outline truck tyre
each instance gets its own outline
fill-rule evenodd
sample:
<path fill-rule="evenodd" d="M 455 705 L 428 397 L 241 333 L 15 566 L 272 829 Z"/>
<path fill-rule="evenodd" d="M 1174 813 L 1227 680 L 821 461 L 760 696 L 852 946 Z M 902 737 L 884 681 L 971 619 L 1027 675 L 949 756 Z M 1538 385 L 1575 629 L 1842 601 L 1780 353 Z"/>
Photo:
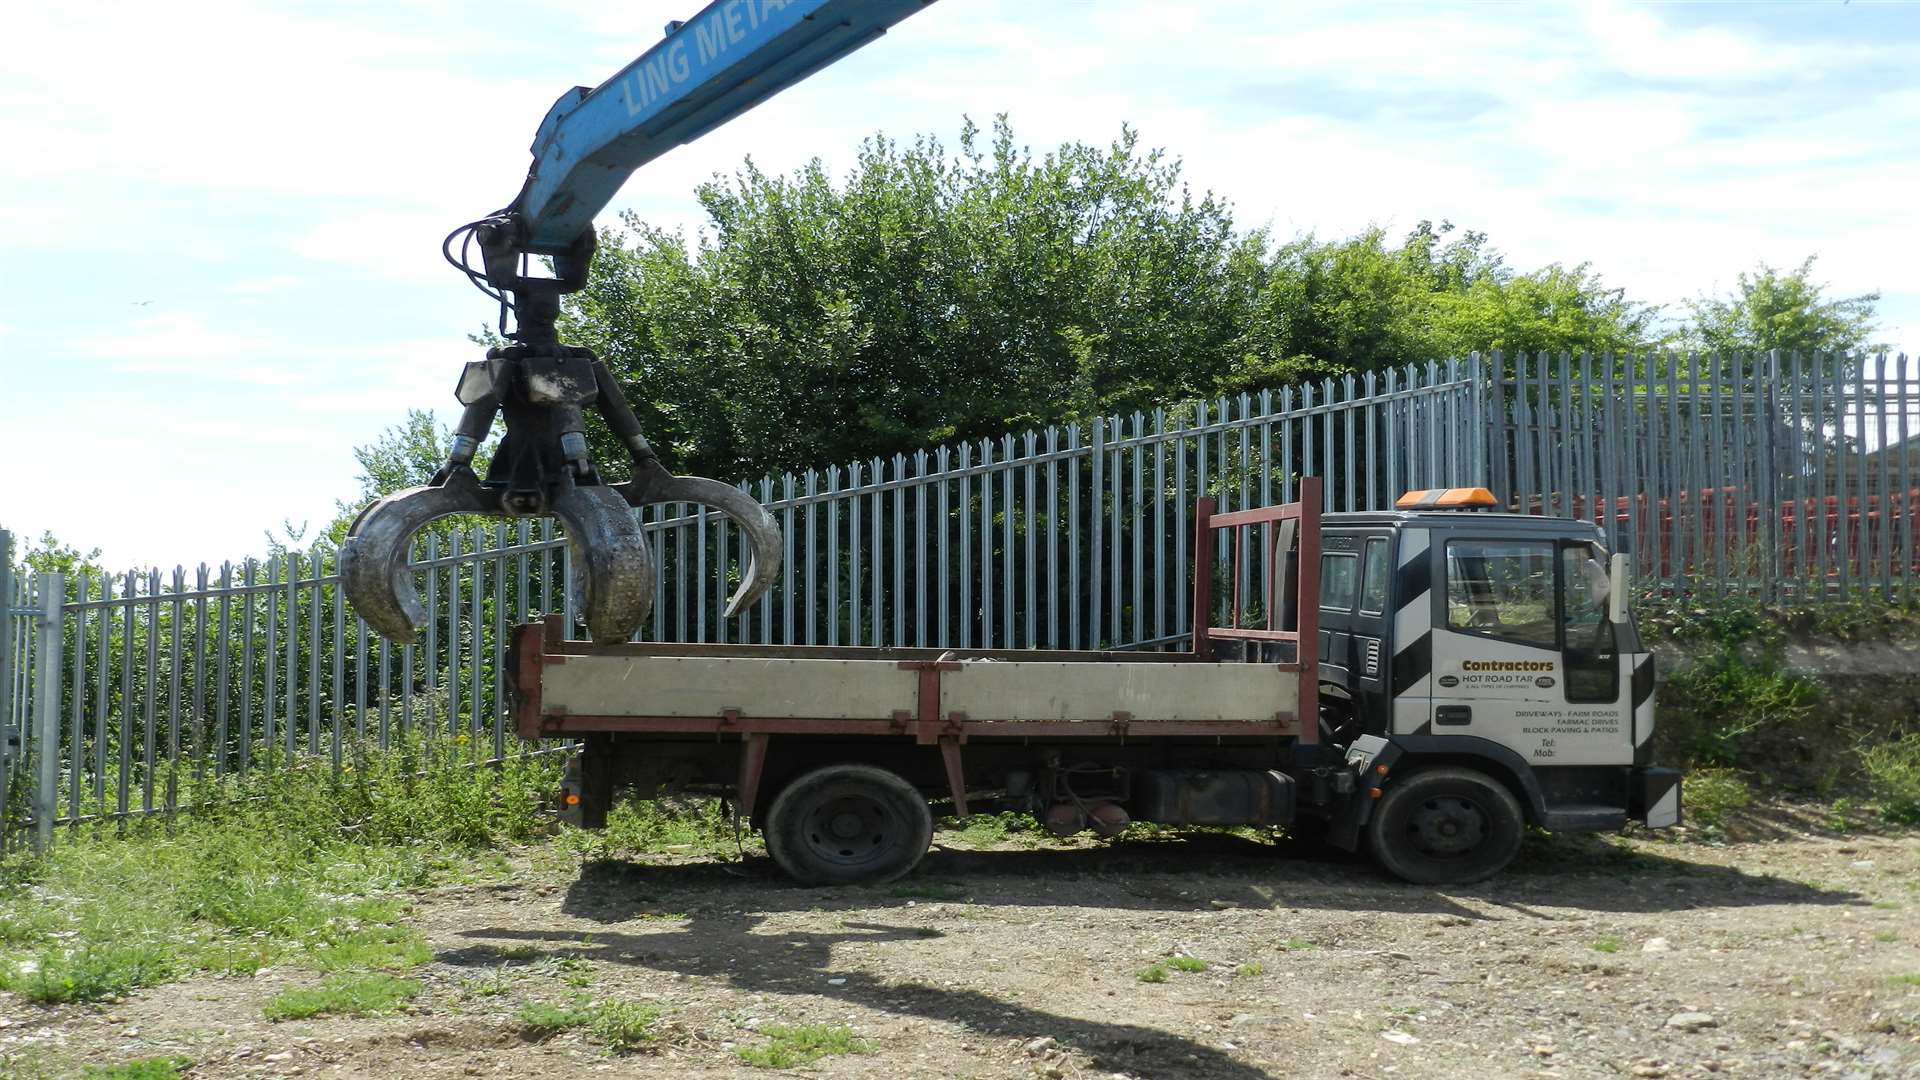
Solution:
<path fill-rule="evenodd" d="M 786 874 L 808 885 L 839 885 L 890 881 L 909 872 L 930 849 L 933 818 L 926 797 L 896 774 L 873 766 L 845 764 L 820 768 L 799 777 L 783 789 L 768 810 L 764 831 L 769 853 Z"/>
<path fill-rule="evenodd" d="M 1390 783 L 1367 828 L 1372 856 L 1384 870 L 1406 881 L 1424 885 L 1453 885 L 1480 881 L 1502 871 L 1518 853 L 1525 827 L 1520 804 L 1504 785 L 1479 771 L 1454 767 L 1433 768 Z"/>

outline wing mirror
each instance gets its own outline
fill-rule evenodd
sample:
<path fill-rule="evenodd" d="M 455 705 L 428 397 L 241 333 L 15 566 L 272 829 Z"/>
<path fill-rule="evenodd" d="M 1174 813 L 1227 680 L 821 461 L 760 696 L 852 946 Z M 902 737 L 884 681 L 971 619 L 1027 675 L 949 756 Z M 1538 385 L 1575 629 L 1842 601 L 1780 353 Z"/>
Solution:
<path fill-rule="evenodd" d="M 1616 624 L 1626 624 L 1630 618 L 1628 603 L 1631 568 L 1629 555 L 1624 553 L 1611 554 L 1609 563 L 1607 600 L 1609 620 Z"/>

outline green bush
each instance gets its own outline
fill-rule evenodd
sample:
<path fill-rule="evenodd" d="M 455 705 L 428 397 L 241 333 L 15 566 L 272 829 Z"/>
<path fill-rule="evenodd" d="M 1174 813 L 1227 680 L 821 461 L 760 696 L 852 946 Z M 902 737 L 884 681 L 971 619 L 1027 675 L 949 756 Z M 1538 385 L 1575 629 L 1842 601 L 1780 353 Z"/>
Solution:
<path fill-rule="evenodd" d="M 1908 734 L 1901 739 L 1862 748 L 1860 758 L 1869 788 L 1877 802 L 1881 815 L 1890 822 L 1909 825 L 1920 824 L 1920 734 Z"/>
<path fill-rule="evenodd" d="M 1754 798 L 1751 787 L 1743 775 L 1735 770 L 1724 768 L 1704 768 L 1689 773 L 1684 780 L 1683 793 L 1687 823 L 1708 830 L 1720 830 L 1730 815 L 1749 806 Z"/>
<path fill-rule="evenodd" d="M 1669 734 L 1690 766 L 1729 767 L 1741 764 L 1754 735 L 1801 722 L 1810 716 L 1819 699 L 1818 685 L 1810 679 L 1787 672 L 1771 652 L 1751 659 L 1736 645 L 1725 644 L 1669 677 L 1662 696 L 1661 722 L 1678 727 Z"/>

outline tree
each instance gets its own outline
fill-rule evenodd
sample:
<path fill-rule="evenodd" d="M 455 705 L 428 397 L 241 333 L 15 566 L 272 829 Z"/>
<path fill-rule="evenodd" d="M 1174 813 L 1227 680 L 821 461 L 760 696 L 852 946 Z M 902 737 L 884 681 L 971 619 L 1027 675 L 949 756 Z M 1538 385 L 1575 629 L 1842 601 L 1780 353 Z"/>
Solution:
<path fill-rule="evenodd" d="M 1811 352 L 1882 351 L 1886 346 L 1868 344 L 1877 327 L 1875 320 L 1878 291 L 1842 298 L 1829 298 L 1826 285 L 1811 278 L 1816 256 L 1809 256 L 1796 269 L 1785 273 L 1761 261 L 1754 273 L 1740 273 L 1735 290 L 1722 297 L 1703 296 L 1687 303 L 1692 320 L 1685 336 L 1688 346 L 1704 351 L 1735 352 L 1773 350 Z"/>
<path fill-rule="evenodd" d="M 426 484 L 447 460 L 453 437 L 452 429 L 439 425 L 429 410 L 410 409 L 401 423 L 385 429 L 374 443 L 356 447 L 353 452 L 361 468 L 359 497 L 352 501 L 336 501 L 336 516 L 321 536 L 336 548 L 344 540 L 355 517 L 371 502 L 401 489 Z M 268 535 L 269 550 L 277 555 L 296 548 L 304 535 L 304 528 L 285 524 L 285 539 Z M 494 430 L 475 455 L 474 470 L 483 476 L 501 428 L 496 421 Z"/>
<path fill-rule="evenodd" d="M 1531 273 L 1482 275 L 1466 283 L 1462 289 L 1437 294 L 1431 343 L 1436 357 L 1461 356 L 1473 351 L 1501 350 L 1506 353 L 1624 353 L 1646 348 L 1654 337 L 1658 308 L 1625 298 L 1624 290 L 1605 287 L 1589 263 L 1568 268 L 1556 263 Z"/>
<path fill-rule="evenodd" d="M 1628 299 L 1584 264 L 1517 274 L 1479 232 L 1423 221 L 1396 245 L 1378 226 L 1338 241 L 1302 236 L 1276 246 L 1264 229 L 1236 229 L 1229 206 L 1182 183 L 1179 161 L 1141 146 L 1130 128 L 1104 147 L 1072 142 L 1042 155 L 1018 145 L 1004 116 L 986 133 L 968 123 L 953 154 L 935 137 L 866 139 L 844 180 L 816 160 L 789 176 L 767 175 L 752 162 L 697 189 L 708 224 L 693 240 L 626 216 L 623 228 L 605 231 L 588 287 L 566 299 L 561 328 L 565 339 L 595 348 L 622 383 L 649 438 L 673 468 L 731 478 L 913 451 L 938 443 L 1489 350 L 1627 350 L 1650 345 L 1656 309 Z M 625 450 L 593 430 L 595 457 L 617 474 Z"/>
<path fill-rule="evenodd" d="M 1237 232 L 1225 204 L 1184 187 L 1177 162 L 1141 147 L 1130 129 L 1105 148 L 1075 143 L 1041 156 L 1017 145 L 1003 117 L 988 136 L 967 124 L 956 156 L 928 136 L 903 146 L 878 135 L 864 143 L 852 172 L 837 186 L 818 161 L 789 177 L 768 176 L 749 163 L 736 176 L 703 185 L 698 194 L 712 225 L 694 244 L 628 217 L 626 230 L 605 236 L 590 285 L 566 305 L 564 333 L 598 351 L 622 380 L 653 442 L 676 467 L 728 477 L 896 452 L 1114 409 L 1130 410 L 1208 392 L 1233 355 L 1264 276 L 1265 234 Z"/>

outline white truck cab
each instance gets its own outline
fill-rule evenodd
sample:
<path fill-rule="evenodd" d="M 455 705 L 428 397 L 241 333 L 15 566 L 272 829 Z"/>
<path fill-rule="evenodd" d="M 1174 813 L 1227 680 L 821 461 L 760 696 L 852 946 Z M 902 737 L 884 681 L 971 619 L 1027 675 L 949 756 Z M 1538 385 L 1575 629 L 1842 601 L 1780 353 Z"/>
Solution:
<path fill-rule="evenodd" d="M 1324 720 L 1337 744 L 1386 742 L 1402 754 L 1494 772 L 1518 795 L 1529 823 L 1557 831 L 1613 831 L 1632 819 L 1657 828 L 1679 822 L 1679 771 L 1652 767 L 1648 756 L 1653 727 L 1654 656 L 1640 643 L 1627 606 L 1627 559 L 1607 553 L 1600 528 L 1582 521 L 1487 511 L 1495 499 L 1482 488 L 1411 492 L 1392 511 L 1326 514 L 1321 521 L 1319 663 Z M 1446 819 L 1423 823 L 1445 832 Z"/>

